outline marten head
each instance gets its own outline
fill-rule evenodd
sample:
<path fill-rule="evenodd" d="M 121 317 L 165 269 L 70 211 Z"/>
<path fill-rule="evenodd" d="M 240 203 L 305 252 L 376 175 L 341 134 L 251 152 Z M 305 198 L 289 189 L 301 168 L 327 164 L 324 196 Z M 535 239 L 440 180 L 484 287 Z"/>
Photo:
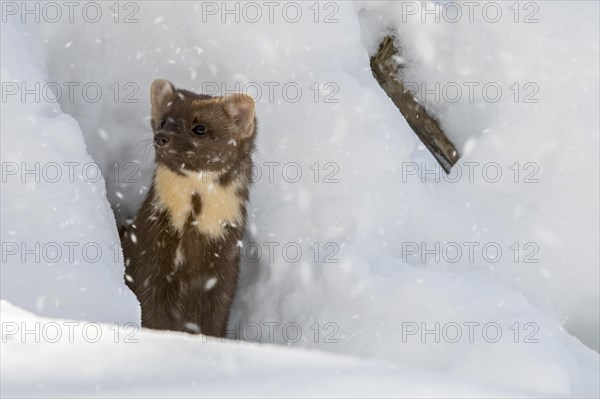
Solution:
<path fill-rule="evenodd" d="M 178 173 L 207 171 L 214 172 L 226 171 L 236 166 L 241 160 L 249 157 L 253 147 L 253 143 L 256 132 L 255 107 L 253 98 L 247 94 L 237 93 L 221 97 L 213 97 L 175 88 L 171 82 L 159 78 L 151 84 L 151 122 L 154 134 L 154 145 L 156 153 L 156 162 Z"/>

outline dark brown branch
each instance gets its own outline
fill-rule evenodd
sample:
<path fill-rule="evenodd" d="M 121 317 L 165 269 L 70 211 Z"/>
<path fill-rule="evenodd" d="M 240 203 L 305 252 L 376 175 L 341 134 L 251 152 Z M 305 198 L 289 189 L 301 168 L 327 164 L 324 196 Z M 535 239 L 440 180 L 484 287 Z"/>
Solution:
<path fill-rule="evenodd" d="M 405 86 L 400 75 L 401 68 L 394 59 L 395 56 L 401 56 L 400 52 L 394 43 L 394 37 L 390 35 L 384 38 L 377 53 L 370 60 L 371 69 L 377 81 L 403 115 L 414 132 L 442 166 L 446 173 L 450 173 L 452 166 L 456 163 L 460 156 L 458 152 L 441 128 L 439 123 L 433 116 L 429 115 L 425 108 L 415 98 L 416 94 L 409 91 Z"/>

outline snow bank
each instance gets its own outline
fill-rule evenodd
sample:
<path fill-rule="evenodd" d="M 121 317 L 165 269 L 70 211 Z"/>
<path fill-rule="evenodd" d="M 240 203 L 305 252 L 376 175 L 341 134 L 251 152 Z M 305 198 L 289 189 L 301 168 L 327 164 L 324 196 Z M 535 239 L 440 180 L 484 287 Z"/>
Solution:
<path fill-rule="evenodd" d="M 496 263 L 463 262 L 429 265 L 436 269 L 472 269 L 489 273 L 523 292 L 540 307 L 558 311 L 566 328 L 596 350 L 600 348 L 600 290 L 598 209 L 599 199 L 599 86 L 598 5 L 585 2 L 519 3 L 478 3 L 470 10 L 466 4 L 444 2 L 436 7 L 432 2 L 423 7 L 418 2 L 365 2 L 355 5 L 363 21 L 364 43 L 371 52 L 388 28 L 396 32 L 405 51 L 405 73 L 419 90 L 417 98 L 425 99 L 463 155 L 457 167 L 463 174 L 457 183 L 449 183 L 435 173 L 425 177 L 421 189 L 407 192 L 406 202 L 414 204 L 403 216 L 404 225 L 411 226 L 405 239 L 416 242 L 459 242 L 498 243 L 504 254 Z M 417 148 L 409 157 L 417 163 L 425 162 L 418 172 L 435 169 L 430 157 Z M 441 215 L 420 213 L 431 208 L 442 209 L 446 214 L 440 223 Z M 424 194 L 433 202 L 423 208 L 421 200 Z M 456 20 L 457 10 L 462 11 L 462 17 Z M 516 252 L 520 252 L 519 262 L 514 260 Z M 434 191 L 423 194 L 423 188 Z M 468 177 L 471 169 L 474 182 Z M 502 176 L 495 182 L 498 171 Z"/>
<path fill-rule="evenodd" d="M 124 284 L 124 269 L 114 217 L 106 197 L 105 185 L 99 169 L 86 151 L 86 147 L 77 121 L 61 111 L 60 105 L 51 98 L 40 95 L 35 99 L 35 85 L 44 86 L 50 80 L 40 53 L 40 42 L 27 35 L 22 28 L 11 23 L 2 23 L 2 70 L 3 92 L 1 128 L 2 185 L 1 196 L 2 265 L 0 269 L 2 298 L 40 315 L 73 319 L 109 322 L 140 321 L 139 305 L 135 297 Z M 29 88 L 32 94 L 23 101 L 21 87 Z"/>
<path fill-rule="evenodd" d="M 151 397 L 278 397 L 287 396 L 320 397 L 327 395 L 361 397 L 444 397 L 450 393 L 464 397 L 482 397 L 489 394 L 498 397 L 518 397 L 516 392 L 492 386 L 478 385 L 435 372 L 393 367 L 385 363 L 349 356 L 336 355 L 315 351 L 305 351 L 274 345 L 260 345 L 238 341 L 222 342 L 218 339 L 144 330 L 140 331 L 94 323 L 69 325 L 67 320 L 39 318 L 2 301 L 0 306 L 5 319 L 11 320 L 3 331 L 2 348 L 2 379 L 1 392 L 3 397 L 122 397 L 126 396 Z M 24 325 L 31 330 L 38 329 L 41 343 L 36 343 L 34 334 L 30 333 L 24 339 L 20 328 Z M 50 345 L 42 341 L 43 336 L 56 342 Z M 26 365 L 23 359 L 36 359 Z"/>
<path fill-rule="evenodd" d="M 210 92 L 215 87 L 235 91 L 235 82 L 256 96 L 260 126 L 256 164 L 260 171 L 253 189 L 241 284 L 230 323 L 231 333 L 252 341 L 315 349 L 319 352 L 237 344 L 200 343 L 201 337 L 141 332 L 148 342 L 125 352 L 127 360 L 143 366 L 129 392 L 187 396 L 199 392 L 188 386 L 192 369 L 205 370 L 215 356 L 237 371 L 231 375 L 221 370 L 198 381 L 206 394 L 242 395 L 231 379 L 255 383 L 258 394 L 456 396 L 598 396 L 598 355 L 568 333 L 562 327 L 596 348 L 598 315 L 597 186 L 598 118 L 584 116 L 597 102 L 597 14 L 580 8 L 577 23 L 562 18 L 563 3 L 544 7 L 545 24 L 508 30 L 487 24 L 457 25 L 398 23 L 396 5 L 387 2 L 341 3 L 327 10 L 322 2 L 317 24 L 310 2 L 302 5 L 303 18 L 292 24 L 276 12 L 273 22 L 221 22 L 221 14 L 208 15 L 204 4 L 145 2 L 135 12 L 136 24 L 114 23 L 112 17 L 92 25 L 84 21 L 18 26 L 30 36 L 19 40 L 41 46 L 27 56 L 44 58 L 50 82 L 96 83 L 105 93 L 97 101 L 60 99 L 61 109 L 78 121 L 90 153 L 104 172 L 108 197 L 119 218 L 130 217 L 147 191 L 152 155 L 144 140 L 149 137 L 149 85 L 155 77 L 166 77 L 181 87 Z M 391 28 L 401 28 L 410 60 L 406 68 L 421 82 L 455 81 L 465 73 L 469 80 L 526 81 L 532 76 L 540 81 L 539 104 L 441 103 L 430 105 L 465 154 L 460 162 L 498 163 L 507 178 L 491 184 L 479 173 L 472 183 L 465 177 L 454 183 L 421 180 L 423 165 L 432 168 L 432 160 L 370 74 L 369 55 L 382 31 L 373 25 L 381 16 Z M 60 383 L 64 368 L 46 378 L 41 370 L 36 374 L 47 388 L 43 394 L 77 394 L 97 383 L 102 395 L 124 395 L 131 380 L 119 378 L 123 357 L 114 348 L 84 346 L 80 355 L 63 344 L 59 353 L 45 345 L 22 347 L 12 342 L 11 368 L 9 393 L 32 393 L 24 388 L 27 375 L 15 354 L 65 357 L 67 366 L 79 364 L 82 358 L 96 358 L 90 378 L 83 369 L 73 390 Z M 101 188 L 84 204 L 101 204 L 93 222 L 104 227 L 104 244 L 117 236 Z M 19 297 L 4 296 L 4 280 L 26 284 L 30 274 L 3 278 L 3 298 L 38 314 L 72 319 L 74 306 L 61 302 L 64 314 L 44 314 Z M 114 271 L 115 281 L 98 281 L 96 290 L 122 290 L 120 263 L 101 269 Z M 562 93 L 570 87 L 580 87 L 576 113 L 567 111 Z M 338 355 L 351 356 L 352 368 L 341 369 L 335 382 L 322 378 L 345 363 Z M 527 162 L 532 162 L 538 184 L 521 184 Z M 250 355 L 264 362 L 264 373 L 248 373 Z M 464 251 L 457 261 L 441 249 L 450 242 Z M 40 200 L 30 196 L 32 202 L 14 221 L 26 220 Z M 481 250 L 489 242 L 503 251 L 500 257 Z M 519 161 L 520 181 L 515 184 L 509 167 Z M 281 382 L 266 376 L 285 368 Z M 477 244 L 473 261 L 467 254 L 470 243 Z M 46 195 L 74 196 L 61 189 Z M 571 66 L 571 78 L 561 76 L 564 67 Z M 579 53 L 588 59 L 569 65 Z M 75 145 L 80 135 L 60 145 Z M 30 318 L 15 311 L 13 319 Z M 292 371 L 303 378 L 292 382 Z M 87 270 L 76 278 L 91 277 Z M 488 45 L 490 39 L 504 50 Z M 115 304 L 129 300 L 113 297 Z M 2 137 L 7 137 L 3 118 Z"/>

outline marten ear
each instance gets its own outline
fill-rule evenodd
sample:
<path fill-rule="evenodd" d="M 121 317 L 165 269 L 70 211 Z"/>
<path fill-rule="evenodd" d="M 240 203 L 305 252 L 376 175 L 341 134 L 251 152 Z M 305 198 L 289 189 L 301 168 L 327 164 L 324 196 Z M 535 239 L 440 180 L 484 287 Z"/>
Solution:
<path fill-rule="evenodd" d="M 224 104 L 227 111 L 232 117 L 237 125 L 240 129 L 240 138 L 243 139 L 250 138 L 254 134 L 255 104 L 254 98 L 248 94 L 240 93 L 234 93 L 224 97 Z"/>
<path fill-rule="evenodd" d="M 175 89 L 173 85 L 170 81 L 162 79 L 157 79 L 152 82 L 150 93 L 150 97 L 152 109 L 152 118 L 156 120 L 162 117 L 169 106 L 174 97 Z"/>

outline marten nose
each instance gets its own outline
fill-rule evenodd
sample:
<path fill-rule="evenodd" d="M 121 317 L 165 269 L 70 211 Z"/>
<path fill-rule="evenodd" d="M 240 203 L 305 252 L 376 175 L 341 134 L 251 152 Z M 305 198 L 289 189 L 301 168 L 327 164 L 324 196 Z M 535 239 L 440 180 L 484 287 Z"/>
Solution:
<path fill-rule="evenodd" d="M 154 140 L 155 144 L 161 147 L 165 146 L 170 140 L 170 138 L 167 134 L 160 132 L 154 136 Z"/>

